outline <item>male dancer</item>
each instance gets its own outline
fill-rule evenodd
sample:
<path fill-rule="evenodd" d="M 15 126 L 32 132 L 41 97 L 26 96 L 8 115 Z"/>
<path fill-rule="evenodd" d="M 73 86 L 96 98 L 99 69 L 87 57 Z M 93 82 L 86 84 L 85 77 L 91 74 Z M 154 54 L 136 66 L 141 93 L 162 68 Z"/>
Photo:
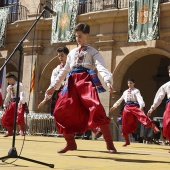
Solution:
<path fill-rule="evenodd" d="M 14 116 L 15 112 L 16 102 L 17 82 L 17 78 L 14 74 L 10 73 L 9 72 L 6 76 L 7 81 L 9 85 L 8 84 L 6 97 L 3 105 L 4 109 L 4 113 L 2 119 L 2 126 L 6 128 L 8 132 L 3 136 L 5 137 L 12 136 L 13 132 L 14 120 Z M 22 84 L 20 81 L 19 86 L 19 99 L 17 115 L 17 119 L 16 121 L 17 125 L 19 125 L 20 129 L 21 133 L 20 131 L 21 136 L 24 136 L 25 126 L 24 117 L 25 107 L 26 109 L 25 98 L 24 89 Z"/>
<path fill-rule="evenodd" d="M 51 79 L 51 83 L 52 83 L 61 71 L 65 65 L 66 63 L 67 56 L 69 52 L 69 49 L 66 47 L 59 47 L 57 50 L 57 55 L 60 62 L 60 63 L 52 72 Z M 59 90 L 56 90 L 52 96 L 51 107 L 51 115 L 53 115 L 54 108 L 57 100 L 58 98 L 58 94 L 62 89 L 65 83 L 65 81 L 63 81 L 61 86 Z M 100 128 L 96 127 L 98 128 L 95 128 L 91 129 L 95 135 L 95 137 L 96 139 L 100 137 L 102 134 Z M 46 95 L 42 102 L 38 105 L 38 109 L 44 105 L 46 101 L 48 101 L 50 98 Z M 87 132 L 90 131 L 89 129 Z"/>
<path fill-rule="evenodd" d="M 67 75 L 66 85 L 64 87 L 62 91 L 59 95 L 59 98 L 55 106 L 54 115 L 55 119 L 59 132 L 63 134 L 67 143 L 65 147 L 57 152 L 60 153 L 64 153 L 70 150 L 76 150 L 77 146 L 74 137 L 74 133 L 84 133 L 88 129 L 92 129 L 98 127 L 100 127 L 102 133 L 106 142 L 108 153 L 113 153 L 117 152 L 113 144 L 111 133 L 109 126 L 110 120 L 106 115 L 105 111 L 99 99 L 97 91 L 101 92 L 105 91 L 100 83 L 96 73 L 94 72 L 95 66 L 100 73 L 110 92 L 112 91 L 112 84 L 111 86 L 112 75 L 106 68 L 104 60 L 100 53 L 95 49 L 89 45 L 87 43 L 90 31 L 90 26 L 84 23 L 79 23 L 75 28 L 75 32 L 76 40 L 79 46 L 71 51 L 70 52 L 67 57 L 66 65 L 60 73 L 55 80 L 50 86 L 46 92 L 46 95 L 52 95 L 55 89 L 59 89 L 60 85 Z"/>
<path fill-rule="evenodd" d="M 60 72 L 65 65 L 68 53 L 69 53 L 69 49 L 66 47 L 59 47 L 57 50 L 58 55 L 57 53 L 57 55 L 60 62 L 60 63 L 52 72 L 51 79 L 51 83 L 53 82 Z M 58 94 L 61 90 L 64 85 L 65 81 L 63 81 L 61 86 L 59 90 L 56 90 L 52 96 L 51 105 L 51 115 L 53 115 L 54 108 L 57 100 L 58 98 Z M 44 105 L 46 101 L 48 101 L 50 98 L 47 96 L 45 96 L 44 100 L 38 105 L 38 109 Z"/>
<path fill-rule="evenodd" d="M 134 87 L 135 84 L 134 79 L 128 79 L 127 83 L 129 88 L 125 91 L 124 92 L 120 99 L 116 102 L 110 110 L 110 112 L 114 110 L 116 108 L 121 104 L 124 99 L 125 103 L 122 114 L 122 135 L 125 139 L 125 142 L 123 146 L 131 145 L 130 144 L 129 137 L 128 135 L 136 130 L 137 126 L 137 120 L 139 120 L 143 125 L 147 127 L 151 127 L 154 131 L 154 133 L 158 133 L 160 131 L 150 119 L 151 118 L 147 117 L 143 111 L 145 104 L 139 90 Z"/>
<path fill-rule="evenodd" d="M 170 81 L 168 81 L 168 82 L 161 86 L 158 90 L 156 94 L 152 105 L 149 111 L 148 112 L 148 116 L 151 116 L 152 112 L 160 105 L 162 101 L 165 97 L 166 94 L 168 101 L 167 99 L 165 111 L 163 115 L 163 136 L 167 138 L 169 141 L 170 143 Z M 168 69 L 169 76 L 170 78 L 170 64 L 167 69 Z M 170 149 L 169 152 L 170 154 Z"/>

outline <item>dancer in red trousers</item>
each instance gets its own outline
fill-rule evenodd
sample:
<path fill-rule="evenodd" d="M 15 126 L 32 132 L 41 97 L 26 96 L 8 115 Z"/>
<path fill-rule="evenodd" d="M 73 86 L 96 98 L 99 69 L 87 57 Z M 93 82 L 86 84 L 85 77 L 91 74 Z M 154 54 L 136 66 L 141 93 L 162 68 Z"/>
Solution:
<path fill-rule="evenodd" d="M 63 68 L 65 66 L 68 53 L 69 53 L 69 49 L 66 47 L 60 46 L 62 47 L 57 48 L 57 56 L 60 62 L 60 63 L 52 72 L 51 78 L 51 82 L 53 82 Z M 64 80 L 61 85 L 60 89 L 59 90 L 55 90 L 55 91 L 52 96 L 51 103 L 51 114 L 53 117 L 53 114 L 56 102 L 58 99 L 58 95 L 59 93 L 62 89 L 65 83 L 65 80 Z M 102 134 L 100 130 L 100 128 L 95 128 L 91 129 L 95 135 L 95 138 L 99 138 Z M 49 96 L 45 96 L 45 97 L 42 102 L 38 105 L 38 109 L 44 105 L 50 98 L 47 97 Z"/>
<path fill-rule="evenodd" d="M 14 74 L 10 73 L 9 72 L 6 76 L 7 81 L 9 85 L 8 84 L 6 97 L 3 105 L 4 109 L 4 113 L 2 117 L 2 126 L 6 128 L 8 132 L 3 136 L 5 137 L 12 136 L 13 132 L 14 122 L 14 118 L 16 103 L 17 82 L 17 78 Z M 24 136 L 25 124 L 24 118 L 25 106 L 26 108 L 25 100 L 25 96 L 23 87 L 22 83 L 19 83 L 19 100 L 18 107 L 17 118 L 16 122 L 18 126 L 19 125 L 20 129 L 20 133 L 23 137 Z"/>
<path fill-rule="evenodd" d="M 67 74 L 66 83 L 63 89 L 59 95 L 59 97 L 55 106 L 54 115 L 57 127 L 60 133 L 63 133 L 65 139 L 67 143 L 65 147 L 57 152 L 60 153 L 64 153 L 70 150 L 76 150 L 77 146 L 74 137 L 74 133 L 83 133 L 88 129 L 92 129 L 98 127 L 100 127 L 102 133 L 107 145 L 107 150 L 111 153 L 115 153 L 116 151 L 115 147 L 114 147 L 109 124 L 110 120 L 106 115 L 105 111 L 99 99 L 98 92 L 104 92 L 105 90 L 102 86 L 98 78 L 96 73 L 94 72 L 95 66 L 101 75 L 110 91 L 112 91 L 112 84 L 111 86 L 112 75 L 106 68 L 104 60 L 100 53 L 94 48 L 87 44 L 88 39 L 90 30 L 90 26 L 84 23 L 79 23 L 75 28 L 75 32 L 76 40 L 79 46 L 75 49 L 71 50 L 67 57 L 66 65 L 57 77 L 52 83 L 46 91 L 46 95 L 52 95 L 55 89 L 59 89 L 63 80 L 64 80 Z"/>
<path fill-rule="evenodd" d="M 167 97 L 166 106 L 163 116 L 163 136 L 167 138 L 169 141 L 170 143 L 170 81 L 168 81 L 168 82 L 161 86 L 158 90 L 156 94 L 152 105 L 149 111 L 148 112 L 148 116 L 151 116 L 152 112 L 160 105 L 162 101 L 165 97 L 166 95 Z M 168 68 L 169 78 L 170 76 L 170 66 L 169 64 Z M 169 152 L 170 154 L 170 149 Z"/>
<path fill-rule="evenodd" d="M 60 63 L 52 72 L 51 78 L 51 82 L 53 82 L 60 72 L 64 67 L 66 63 L 67 56 L 69 52 L 69 49 L 66 47 L 61 47 L 57 48 L 57 58 L 59 59 Z M 53 117 L 53 113 L 57 99 L 58 99 L 58 94 L 61 90 L 63 87 L 65 83 L 65 81 L 63 81 L 59 90 L 56 90 L 53 94 L 51 101 L 51 114 Z M 45 96 L 45 97 L 38 106 L 38 109 L 43 106 L 46 102 L 47 101 L 50 99 L 48 96 Z"/>
<path fill-rule="evenodd" d="M 116 108 L 121 104 L 124 99 L 125 103 L 122 113 L 122 136 L 123 136 L 125 140 L 125 144 L 122 146 L 125 146 L 130 145 L 129 136 L 127 136 L 131 133 L 134 133 L 137 127 L 137 120 L 141 122 L 144 126 L 149 127 L 150 127 L 154 130 L 154 134 L 155 133 L 161 132 L 159 130 L 149 117 L 144 114 L 143 109 L 145 106 L 145 104 L 139 90 L 134 87 L 135 84 L 134 79 L 128 79 L 127 83 L 129 88 L 125 91 L 124 92 L 120 99 L 116 102 L 110 110 L 110 112 L 114 110 Z"/>

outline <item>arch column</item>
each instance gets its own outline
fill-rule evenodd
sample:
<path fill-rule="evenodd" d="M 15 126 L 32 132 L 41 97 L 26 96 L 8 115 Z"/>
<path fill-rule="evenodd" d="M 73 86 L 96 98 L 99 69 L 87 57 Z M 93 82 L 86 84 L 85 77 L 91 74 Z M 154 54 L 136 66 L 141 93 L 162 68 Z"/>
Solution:
<path fill-rule="evenodd" d="M 29 111 L 34 111 L 35 105 L 35 100 L 36 94 L 35 96 L 36 90 L 36 78 L 35 80 L 34 89 L 31 94 L 30 91 L 30 85 L 32 77 L 31 78 L 32 74 L 32 68 L 33 70 L 35 60 L 37 60 L 37 58 L 38 54 L 34 53 L 36 54 L 30 54 L 24 55 L 23 71 L 24 75 L 22 81 L 22 82 L 24 86 L 25 94 L 26 98 L 26 102 L 28 102 L 29 106 Z M 37 66 L 35 71 L 36 77 L 37 75 Z M 31 64 L 28 64 L 29 63 Z"/>

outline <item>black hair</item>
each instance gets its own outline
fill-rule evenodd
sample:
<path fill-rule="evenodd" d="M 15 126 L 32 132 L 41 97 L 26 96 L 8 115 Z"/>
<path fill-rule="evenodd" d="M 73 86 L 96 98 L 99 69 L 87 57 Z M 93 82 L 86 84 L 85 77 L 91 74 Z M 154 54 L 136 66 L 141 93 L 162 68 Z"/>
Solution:
<path fill-rule="evenodd" d="M 8 74 L 7 72 L 6 78 L 12 78 L 17 81 L 17 77 L 13 74 L 9 72 Z"/>
<path fill-rule="evenodd" d="M 134 79 L 132 78 L 128 78 L 127 82 L 128 81 L 132 81 L 131 82 L 135 83 Z"/>
<path fill-rule="evenodd" d="M 89 34 L 90 32 L 90 26 L 88 24 L 82 23 L 80 23 L 75 26 L 75 31 L 81 31 L 85 34 Z"/>
<path fill-rule="evenodd" d="M 57 52 L 64 52 L 67 56 L 69 52 L 69 49 L 68 48 L 63 46 L 64 47 L 59 47 L 57 50 Z"/>

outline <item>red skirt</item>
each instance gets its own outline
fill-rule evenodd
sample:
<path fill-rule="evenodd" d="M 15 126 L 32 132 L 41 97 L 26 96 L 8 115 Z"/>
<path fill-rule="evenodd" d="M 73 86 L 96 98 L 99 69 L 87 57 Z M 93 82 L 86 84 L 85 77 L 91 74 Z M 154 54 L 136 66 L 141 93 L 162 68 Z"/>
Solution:
<path fill-rule="evenodd" d="M 166 137 L 170 142 L 170 102 L 166 104 L 166 108 L 163 116 L 163 136 Z"/>
<path fill-rule="evenodd" d="M 2 117 L 2 126 L 6 128 L 7 127 L 11 128 L 12 129 L 13 129 L 14 123 L 14 116 L 15 112 L 16 102 L 12 102 L 8 107 L 4 113 Z M 18 108 L 17 117 L 17 121 L 16 119 L 17 124 L 23 126 L 21 125 L 25 125 L 24 118 L 25 107 L 23 104 L 21 108 Z"/>
<path fill-rule="evenodd" d="M 98 127 L 103 124 L 106 124 L 110 123 L 110 119 L 107 116 L 98 96 L 98 94 L 94 84 L 92 83 L 91 78 L 89 74 L 85 72 L 81 73 L 74 73 L 70 76 L 68 84 L 68 91 L 64 94 L 62 94 L 62 90 L 59 94 L 59 97 L 56 103 L 54 111 L 54 115 L 56 123 L 59 133 L 84 133 L 87 129 L 91 129 L 97 127 Z"/>
<path fill-rule="evenodd" d="M 122 136 L 126 136 L 127 134 L 134 133 L 135 129 L 136 131 L 137 125 L 137 120 L 143 124 L 143 125 L 147 127 L 151 127 L 152 123 L 152 120 L 147 116 L 146 116 L 144 112 L 139 109 L 137 105 L 133 104 L 129 104 L 131 105 L 127 105 L 124 107 L 122 119 Z"/>

